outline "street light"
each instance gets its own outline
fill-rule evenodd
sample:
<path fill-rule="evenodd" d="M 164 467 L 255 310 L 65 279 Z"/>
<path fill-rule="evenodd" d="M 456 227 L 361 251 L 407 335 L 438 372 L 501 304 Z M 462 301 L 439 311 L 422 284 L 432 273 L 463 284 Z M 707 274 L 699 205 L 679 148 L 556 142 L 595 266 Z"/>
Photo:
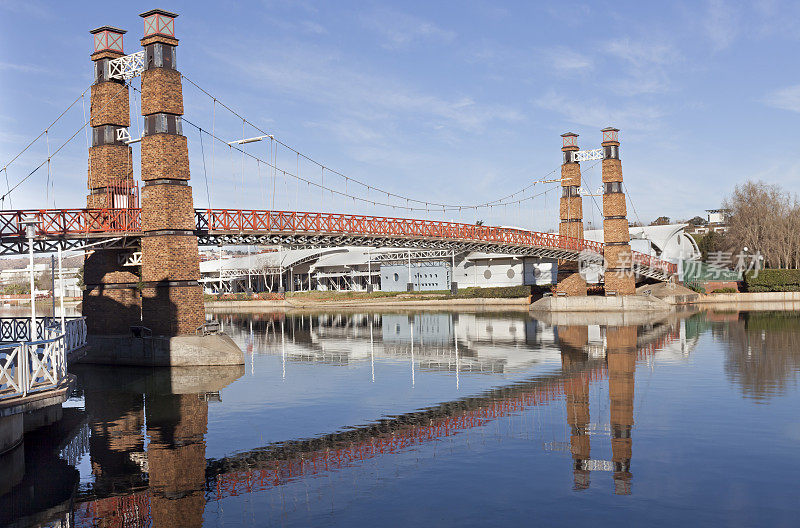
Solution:
<path fill-rule="evenodd" d="M 227 143 L 229 146 L 245 144 L 255 142 L 261 141 L 268 138 L 270 139 L 274 139 L 274 135 L 264 135 L 260 136 L 238 140 L 231 141 Z"/>
<path fill-rule="evenodd" d="M 24 227 L 26 236 L 29 245 L 30 289 L 31 315 L 30 337 L 31 341 L 37 341 L 38 337 L 35 308 L 34 261 L 34 248 L 33 244 L 36 233 L 36 228 L 40 222 L 31 218 L 20 221 L 20 225 Z"/>

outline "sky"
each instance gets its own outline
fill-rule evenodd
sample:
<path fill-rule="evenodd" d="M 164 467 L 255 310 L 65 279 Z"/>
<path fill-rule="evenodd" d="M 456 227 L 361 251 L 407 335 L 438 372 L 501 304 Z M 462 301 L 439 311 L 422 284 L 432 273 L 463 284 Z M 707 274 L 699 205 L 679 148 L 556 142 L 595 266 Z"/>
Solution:
<path fill-rule="evenodd" d="M 545 230 L 557 225 L 557 196 L 554 183 L 530 183 L 555 177 L 561 162 L 561 133 L 576 132 L 581 149 L 599 148 L 603 126 L 619 127 L 624 178 L 629 192 L 629 219 L 647 222 L 663 215 L 682 220 L 718 207 L 734 186 L 751 179 L 780 184 L 790 193 L 800 192 L 800 158 L 792 156 L 800 139 L 800 79 L 795 60 L 800 39 L 800 3 L 766 0 L 758 2 L 595 2 L 581 3 L 460 1 L 420 2 L 164 1 L 150 5 L 127 2 L 56 2 L 0 0 L 0 169 L 92 83 L 90 29 L 107 24 L 125 29 L 125 53 L 141 51 L 142 10 L 157 7 L 177 12 L 178 70 L 220 101 L 299 152 L 371 188 L 333 174 L 287 150 L 277 150 L 278 168 L 358 199 L 332 195 L 243 156 L 184 122 L 189 144 L 193 189 L 196 207 L 265 208 L 355 212 L 520 226 Z M 2 201 L 3 208 L 85 207 L 87 146 L 83 124 L 89 96 L 78 103 L 20 158 L 0 174 L 0 193 L 5 193 L 78 130 L 73 139 L 44 166 Z M 185 119 L 226 141 L 261 135 L 184 80 Z M 381 190 L 430 202 L 469 205 L 495 200 L 530 186 L 510 201 L 526 198 L 522 203 L 482 209 L 403 211 L 404 200 L 389 198 L 392 207 L 372 205 Z M 595 191 L 600 186 L 600 165 L 583 162 L 586 191 Z M 584 219 L 600 223 L 599 197 L 584 197 Z M 269 161 L 272 142 L 262 141 L 244 146 L 248 153 Z M 138 93 L 131 91 L 131 116 L 140 113 Z M 140 135 L 141 118 L 130 128 L 133 137 Z M 134 165 L 138 173 L 138 145 L 134 145 Z"/>

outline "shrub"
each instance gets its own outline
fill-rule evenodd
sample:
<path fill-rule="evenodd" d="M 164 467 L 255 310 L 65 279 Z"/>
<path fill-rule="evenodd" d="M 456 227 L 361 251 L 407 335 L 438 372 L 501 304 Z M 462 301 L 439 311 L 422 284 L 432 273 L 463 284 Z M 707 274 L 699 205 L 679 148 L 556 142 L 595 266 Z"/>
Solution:
<path fill-rule="evenodd" d="M 727 287 L 723 288 L 719 288 L 712 291 L 711 293 L 736 293 L 739 291 L 735 288 Z"/>
<path fill-rule="evenodd" d="M 783 292 L 800 291 L 800 270 L 788 269 L 766 269 L 760 270 L 757 274 L 752 271 L 745 273 L 745 283 L 747 291 L 752 292 Z"/>

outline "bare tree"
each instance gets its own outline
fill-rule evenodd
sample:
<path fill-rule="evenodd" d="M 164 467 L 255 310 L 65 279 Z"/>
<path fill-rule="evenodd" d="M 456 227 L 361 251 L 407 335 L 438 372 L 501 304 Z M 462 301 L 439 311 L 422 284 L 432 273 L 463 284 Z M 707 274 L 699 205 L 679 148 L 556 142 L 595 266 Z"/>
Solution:
<path fill-rule="evenodd" d="M 730 242 L 734 252 L 741 252 L 745 247 L 752 252 L 759 251 L 764 257 L 766 266 L 773 268 L 798 268 L 800 264 L 800 206 L 797 199 L 779 186 L 758 181 L 745 183 L 736 187 L 731 195 L 725 199 L 723 207 L 729 210 L 728 222 L 729 228 L 726 237 Z"/>

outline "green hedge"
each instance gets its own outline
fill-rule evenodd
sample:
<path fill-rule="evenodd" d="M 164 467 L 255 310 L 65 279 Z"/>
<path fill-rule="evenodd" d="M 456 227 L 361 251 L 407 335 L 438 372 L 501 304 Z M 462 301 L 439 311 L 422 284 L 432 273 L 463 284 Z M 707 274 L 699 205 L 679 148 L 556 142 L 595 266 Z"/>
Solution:
<path fill-rule="evenodd" d="M 789 292 L 800 291 L 800 270 L 786 269 L 767 269 L 758 271 L 758 273 L 751 271 L 746 273 L 745 278 L 745 283 L 747 291 L 752 292 Z"/>

